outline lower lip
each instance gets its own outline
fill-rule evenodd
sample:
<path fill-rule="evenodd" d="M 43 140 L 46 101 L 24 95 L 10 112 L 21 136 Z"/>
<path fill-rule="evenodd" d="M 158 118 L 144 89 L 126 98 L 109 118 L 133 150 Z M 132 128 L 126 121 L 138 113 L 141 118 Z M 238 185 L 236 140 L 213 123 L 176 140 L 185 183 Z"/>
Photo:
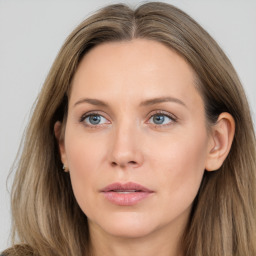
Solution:
<path fill-rule="evenodd" d="M 104 195 L 107 200 L 114 204 L 122 206 L 130 206 L 134 205 L 150 196 L 153 193 L 151 192 L 138 192 L 120 193 L 111 191 L 109 192 L 103 192 Z"/>

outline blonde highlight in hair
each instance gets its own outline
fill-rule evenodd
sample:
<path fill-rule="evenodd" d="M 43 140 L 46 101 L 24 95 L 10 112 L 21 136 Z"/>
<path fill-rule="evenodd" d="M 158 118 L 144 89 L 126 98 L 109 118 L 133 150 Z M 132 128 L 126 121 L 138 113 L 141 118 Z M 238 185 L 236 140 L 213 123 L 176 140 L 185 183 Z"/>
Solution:
<path fill-rule="evenodd" d="M 69 36 L 60 51 L 50 71 L 39 96 L 24 138 L 24 143 L 15 178 L 12 191 L 13 241 L 18 237 L 20 245 L 6 251 L 6 255 L 24 255 L 79 256 L 90 255 L 90 239 L 86 217 L 79 207 L 73 194 L 69 174 L 63 172 L 57 144 L 53 128 L 56 121 L 64 122 L 67 114 L 68 98 L 71 89 L 72 79 L 82 58 L 89 50 L 98 45 L 107 42 L 131 40 L 135 38 L 141 38 L 158 41 L 174 50 L 188 62 L 194 70 L 197 77 L 197 86 L 204 100 L 206 116 L 210 124 L 214 124 L 221 112 L 229 112 L 233 117 L 236 124 L 236 132 L 231 150 L 222 167 L 217 172 L 205 172 L 200 189 L 194 203 L 189 222 L 182 241 L 185 256 L 195 255 L 200 256 L 251 256 L 256 254 L 256 230 L 255 173 L 256 167 L 255 136 L 249 108 L 244 92 L 236 72 L 225 54 L 207 32 L 190 17 L 182 11 L 171 5 L 157 2 L 143 4 L 134 10 L 123 4 L 107 6 L 84 21 Z"/>

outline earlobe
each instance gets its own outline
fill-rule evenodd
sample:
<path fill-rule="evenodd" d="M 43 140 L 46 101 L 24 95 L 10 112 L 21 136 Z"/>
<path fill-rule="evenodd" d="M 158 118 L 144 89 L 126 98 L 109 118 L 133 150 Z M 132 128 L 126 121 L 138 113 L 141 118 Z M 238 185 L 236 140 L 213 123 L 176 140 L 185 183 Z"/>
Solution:
<path fill-rule="evenodd" d="M 68 172 L 68 165 L 66 155 L 65 149 L 64 138 L 63 138 L 61 130 L 62 130 L 62 123 L 59 121 L 57 121 L 54 126 L 54 133 L 58 143 L 60 156 L 61 158 L 62 164 L 63 162 L 63 167 L 64 171 Z"/>
<path fill-rule="evenodd" d="M 212 126 L 211 138 L 211 142 L 209 144 L 208 156 L 207 157 L 205 169 L 208 171 L 213 171 L 217 170 L 221 167 L 229 152 L 232 144 L 235 132 L 235 122 L 232 116 L 228 113 L 225 112 L 220 114 L 218 120 L 215 125 Z"/>

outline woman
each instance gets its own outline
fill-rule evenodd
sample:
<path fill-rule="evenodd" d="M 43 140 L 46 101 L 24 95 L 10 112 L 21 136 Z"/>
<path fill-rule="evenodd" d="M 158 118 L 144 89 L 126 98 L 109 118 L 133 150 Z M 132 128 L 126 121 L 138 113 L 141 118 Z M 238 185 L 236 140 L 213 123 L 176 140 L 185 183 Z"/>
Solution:
<path fill-rule="evenodd" d="M 4 255 L 171 255 L 187 256 L 192 255 L 204 256 L 255 255 L 255 137 L 247 101 L 236 73 L 228 59 L 213 39 L 189 16 L 173 6 L 162 3 L 147 3 L 133 10 L 124 5 L 114 5 L 104 8 L 79 25 L 67 39 L 52 67 L 39 96 L 26 136 L 12 192 L 13 238 L 19 237 L 19 244 L 5 251 Z"/>

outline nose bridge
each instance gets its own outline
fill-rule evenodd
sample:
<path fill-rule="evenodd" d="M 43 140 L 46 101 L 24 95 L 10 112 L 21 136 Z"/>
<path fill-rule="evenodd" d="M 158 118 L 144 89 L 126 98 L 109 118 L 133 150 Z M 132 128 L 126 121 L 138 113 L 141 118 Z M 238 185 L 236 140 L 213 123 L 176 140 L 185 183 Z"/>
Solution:
<path fill-rule="evenodd" d="M 142 162 L 142 158 L 141 149 L 139 145 L 140 130 L 137 124 L 136 125 L 136 120 L 131 120 L 124 118 L 117 123 L 113 131 L 112 143 L 110 153 L 110 160 L 112 165 L 117 165 L 122 167 L 131 166 L 139 166 Z"/>

